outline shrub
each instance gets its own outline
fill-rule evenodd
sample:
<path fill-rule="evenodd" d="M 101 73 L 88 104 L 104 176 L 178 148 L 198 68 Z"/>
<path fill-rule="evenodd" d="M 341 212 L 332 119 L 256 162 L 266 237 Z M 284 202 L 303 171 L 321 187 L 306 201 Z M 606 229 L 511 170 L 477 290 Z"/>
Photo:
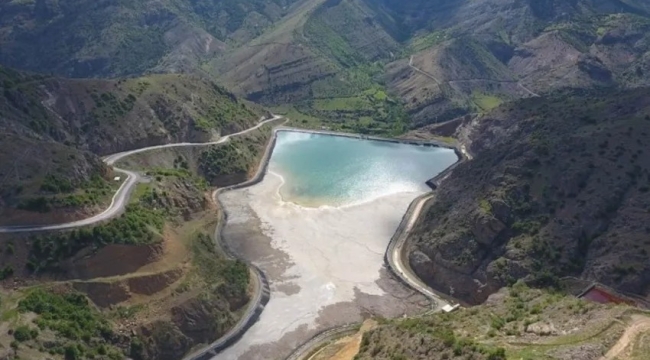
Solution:
<path fill-rule="evenodd" d="M 493 316 L 491 322 L 491 326 L 493 329 L 500 330 L 504 327 L 505 323 L 505 320 L 502 318 L 495 316 Z"/>
<path fill-rule="evenodd" d="M 504 348 L 499 347 L 488 352 L 488 360 L 506 360 L 506 353 Z"/>
<path fill-rule="evenodd" d="M 67 179 L 52 175 L 45 176 L 45 178 L 40 188 L 41 191 L 49 192 L 54 193 L 65 193 L 70 192 L 74 190 L 73 184 Z"/>
<path fill-rule="evenodd" d="M 27 325 L 23 325 L 16 328 L 13 334 L 15 340 L 19 342 L 22 342 L 30 340 L 36 338 L 38 335 L 38 331 L 35 329 L 30 329 Z"/>
<path fill-rule="evenodd" d="M 35 198 L 27 199 L 20 202 L 17 207 L 22 210 L 32 211 L 44 213 L 51 210 L 51 206 L 48 200 L 44 197 L 37 197 Z"/>
<path fill-rule="evenodd" d="M 108 334 L 112 333 L 106 321 L 97 312 L 93 310 L 85 296 L 77 293 L 66 294 L 64 295 L 55 294 L 39 289 L 28 294 L 28 296 L 19 302 L 18 309 L 22 313 L 31 311 L 39 315 L 35 321 L 39 328 L 43 329 L 47 328 L 52 330 L 60 336 L 71 340 L 86 339 L 90 339 L 94 337 L 103 337 Z"/>
<path fill-rule="evenodd" d="M 99 248 L 108 244 L 127 244 L 131 245 L 152 243 L 155 239 L 153 229 L 161 231 L 164 224 L 163 212 L 149 209 L 139 204 L 127 205 L 125 213 L 120 217 L 109 222 L 92 228 L 83 228 L 69 232 L 53 235 L 41 236 L 33 238 L 32 248 L 30 252 L 30 268 L 52 268 L 61 260 L 72 256 L 82 249 L 88 247 Z"/>
<path fill-rule="evenodd" d="M 64 356 L 66 360 L 76 360 L 81 358 L 81 355 L 79 349 L 75 346 L 71 345 L 67 345 L 69 346 L 66 346 L 64 352 Z"/>
<path fill-rule="evenodd" d="M 144 358 L 144 346 L 142 342 L 139 338 L 133 338 L 130 345 L 130 356 L 135 360 L 140 360 Z"/>
<path fill-rule="evenodd" d="M 12 276 L 14 272 L 13 268 L 9 265 L 6 265 L 0 272 L 0 280 L 4 280 Z"/>

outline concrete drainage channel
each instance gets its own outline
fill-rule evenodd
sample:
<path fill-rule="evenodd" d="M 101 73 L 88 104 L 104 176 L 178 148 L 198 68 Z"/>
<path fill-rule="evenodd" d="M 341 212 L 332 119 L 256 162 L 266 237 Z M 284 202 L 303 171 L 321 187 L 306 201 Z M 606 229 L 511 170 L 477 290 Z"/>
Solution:
<path fill-rule="evenodd" d="M 435 305 L 433 311 L 441 311 L 444 300 L 442 296 L 427 289 L 426 284 L 422 286 L 402 272 L 396 264 L 393 254 L 398 251 L 398 257 L 402 258 L 401 249 L 402 243 L 410 230 L 409 223 L 420 205 L 431 198 L 442 181 L 459 165 L 469 159 L 466 153 L 456 146 L 452 146 L 438 142 L 408 141 L 402 143 L 452 148 L 460 159 L 448 168 L 426 183 L 432 188 L 431 192 L 423 194 L 412 201 L 402 219 L 390 241 L 384 256 L 384 260 L 389 271 L 406 286 L 424 295 Z M 310 356 L 323 347 L 335 340 L 355 333 L 360 328 L 360 324 L 350 324 L 325 330 L 317 334 L 292 352 L 285 360 L 308 360 Z M 343 135 L 363 139 L 367 138 L 363 136 L 352 134 L 343 134 Z M 340 134 L 324 131 L 313 131 L 317 133 L 338 135 Z M 375 139 L 393 142 L 403 142 L 399 140 L 386 139 Z M 410 276 L 416 277 L 415 273 Z M 370 137 L 371 140 L 376 140 Z"/>
<path fill-rule="evenodd" d="M 350 324 L 325 330 L 312 337 L 312 338 L 296 349 L 285 359 L 288 360 L 308 360 L 308 357 L 326 345 L 330 342 L 353 334 L 360 330 L 360 324 Z"/>
<path fill-rule="evenodd" d="M 270 286 L 266 275 L 255 265 L 243 259 L 238 258 L 232 250 L 222 238 L 222 232 L 228 218 L 228 214 L 225 208 L 219 200 L 219 195 L 228 191 L 240 189 L 254 185 L 262 181 L 275 145 L 278 128 L 275 128 L 271 138 L 266 148 L 259 167 L 254 177 L 247 181 L 241 183 L 216 190 L 213 194 L 213 200 L 219 207 L 219 217 L 214 236 L 214 243 L 221 248 L 224 254 L 232 259 L 238 259 L 245 262 L 253 272 L 255 284 L 255 297 L 250 303 L 244 315 L 237 325 L 223 336 L 201 350 L 183 358 L 189 360 L 208 360 L 218 355 L 219 353 L 239 340 L 249 328 L 257 322 L 265 306 L 270 301 Z"/>

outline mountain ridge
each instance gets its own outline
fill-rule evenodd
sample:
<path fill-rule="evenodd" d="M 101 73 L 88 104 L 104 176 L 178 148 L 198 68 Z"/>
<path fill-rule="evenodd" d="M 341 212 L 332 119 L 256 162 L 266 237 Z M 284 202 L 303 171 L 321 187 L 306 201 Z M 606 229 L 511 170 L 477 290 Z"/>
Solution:
<path fill-rule="evenodd" d="M 188 75 L 170 74 L 118 80 L 66 79 L 20 72 L 0 67 L 0 83 L 6 85 L 0 97 L 0 109 L 4 115 L 0 120 L 3 130 L 2 167 L 0 177 L 3 181 L 2 200 L 4 221 L 30 220 L 49 207 L 71 207 L 71 211 L 76 212 L 78 207 L 93 207 L 109 199 L 111 172 L 98 156 L 147 146 L 186 141 L 203 142 L 251 127 L 258 122 L 263 112 L 260 108 L 241 101 L 224 89 L 209 81 Z M 19 211 L 15 217 L 9 215 L 17 208 L 38 210 L 33 215 Z M 33 143 L 42 148 L 41 156 L 34 156 Z M 74 189 L 85 189 L 76 194 Z"/>

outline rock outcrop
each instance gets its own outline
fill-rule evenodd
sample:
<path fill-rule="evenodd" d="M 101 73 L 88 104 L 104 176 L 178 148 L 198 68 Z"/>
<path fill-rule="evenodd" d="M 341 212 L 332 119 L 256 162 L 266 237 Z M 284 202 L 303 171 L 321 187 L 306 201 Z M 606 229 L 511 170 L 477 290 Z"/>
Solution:
<path fill-rule="evenodd" d="M 474 159 L 459 165 L 436 191 L 435 199 L 428 205 L 411 235 L 409 261 L 415 272 L 433 287 L 471 303 L 481 303 L 492 292 L 519 279 L 524 279 L 532 284 L 554 285 L 559 277 L 571 275 L 601 282 L 622 291 L 648 297 L 650 290 L 650 268 L 645 258 L 650 250 L 646 221 L 650 200 L 647 182 L 650 175 L 650 163 L 645 157 L 647 137 L 650 132 L 650 104 L 647 88 L 613 93 L 593 92 L 567 92 L 541 99 L 530 99 L 503 106 L 471 123 L 469 142 Z"/>

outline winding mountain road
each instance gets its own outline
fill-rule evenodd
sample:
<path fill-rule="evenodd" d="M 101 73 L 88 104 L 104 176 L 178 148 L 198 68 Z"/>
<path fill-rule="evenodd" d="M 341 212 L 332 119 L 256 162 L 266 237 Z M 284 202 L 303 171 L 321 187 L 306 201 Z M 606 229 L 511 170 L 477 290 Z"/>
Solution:
<path fill-rule="evenodd" d="M 424 71 L 413 65 L 414 56 L 411 56 L 409 62 L 408 66 L 415 71 L 433 80 L 439 85 L 443 84 L 436 78 L 436 77 L 429 73 Z"/>
<path fill-rule="evenodd" d="M 10 233 L 31 232 L 61 230 L 76 228 L 95 224 L 113 218 L 122 213 L 128 201 L 130 193 L 141 178 L 137 172 L 127 170 L 114 167 L 114 171 L 127 175 L 126 179 L 115 193 L 108 208 L 101 213 L 85 219 L 60 224 L 46 225 L 4 226 L 0 227 L 0 233 Z M 269 119 L 261 121 L 255 126 L 237 133 L 227 135 L 222 137 L 217 141 L 202 143 L 189 143 L 185 142 L 147 147 L 123 152 L 107 156 L 102 160 L 108 165 L 112 165 L 119 160 L 134 154 L 158 149 L 189 146 L 204 146 L 215 145 L 227 142 L 230 138 L 248 133 L 257 129 L 269 122 L 283 118 L 276 115 Z"/>
<path fill-rule="evenodd" d="M 402 230 L 396 239 L 390 243 L 387 252 L 387 259 L 396 274 L 409 285 L 435 302 L 435 311 L 448 303 L 417 277 L 403 259 L 403 248 L 407 237 L 420 214 L 424 205 L 433 195 L 429 194 L 421 197 L 414 202 L 409 208 L 403 219 Z M 269 284 L 261 270 L 252 265 L 254 286 L 253 297 L 241 319 L 229 332 L 213 343 L 198 351 L 183 358 L 187 359 L 206 360 L 218 355 L 221 350 L 236 342 L 243 333 L 257 320 L 270 296 Z M 46 231 L 71 229 L 95 224 L 115 217 L 122 213 L 128 202 L 129 196 L 134 187 L 141 179 L 141 175 L 134 171 L 113 167 L 114 171 L 127 175 L 126 179 L 115 193 L 108 208 L 101 213 L 85 219 L 61 224 L 25 226 L 6 226 L 0 227 L 0 233 L 13 233 Z M 205 146 L 221 144 L 227 142 L 230 138 L 251 132 L 270 122 L 283 118 L 276 115 L 271 118 L 261 121 L 253 127 L 236 133 L 225 136 L 216 141 L 203 143 L 190 143 L 186 142 L 154 146 L 122 152 L 107 156 L 102 160 L 108 165 L 112 166 L 118 161 L 131 155 L 158 149 L 188 146 Z M 270 141 L 257 172 L 253 179 L 230 187 L 217 190 L 213 196 L 217 202 L 219 192 L 252 185 L 262 178 L 266 163 L 271 154 L 270 150 L 274 142 Z M 220 236 L 218 227 L 215 236 Z"/>
<path fill-rule="evenodd" d="M 515 83 L 526 92 L 533 97 L 540 97 L 540 95 L 534 92 L 525 86 L 519 81 L 515 80 L 502 80 L 480 79 L 464 79 L 460 80 L 449 80 L 445 82 L 450 85 L 453 83 L 472 81 L 484 81 L 498 83 Z M 409 60 L 408 66 L 413 70 L 433 80 L 440 86 L 443 83 L 433 75 L 413 65 L 414 57 L 415 56 L 411 56 Z"/>

